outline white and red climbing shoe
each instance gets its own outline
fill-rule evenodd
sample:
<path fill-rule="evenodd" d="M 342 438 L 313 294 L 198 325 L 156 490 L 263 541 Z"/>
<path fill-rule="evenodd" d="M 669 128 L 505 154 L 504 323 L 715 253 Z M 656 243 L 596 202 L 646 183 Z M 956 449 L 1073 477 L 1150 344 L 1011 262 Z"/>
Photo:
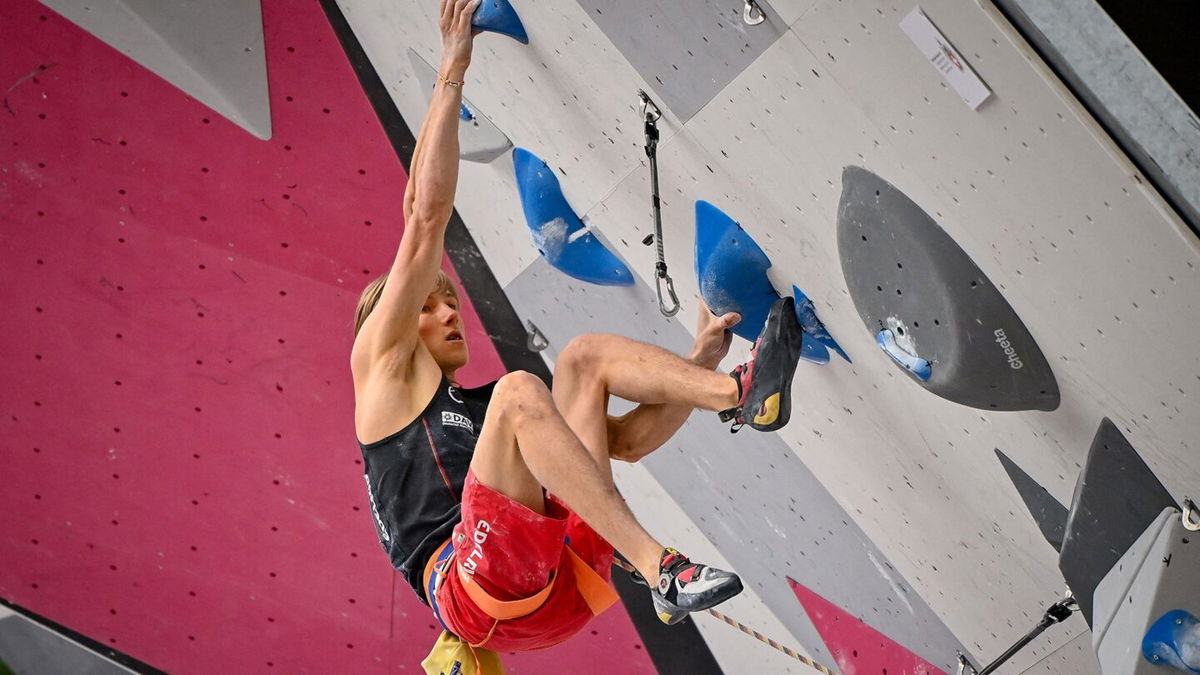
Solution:
<path fill-rule="evenodd" d="M 785 296 L 773 304 L 763 328 L 751 351 L 750 360 L 745 364 L 737 366 L 730 375 L 739 385 L 739 402 L 735 407 L 719 412 L 721 422 L 734 421 L 731 431 L 735 432 L 747 424 L 759 431 L 774 431 L 786 425 L 790 418 L 790 393 L 793 376 L 799 360 L 804 332 L 797 318 L 793 299 Z"/>
<path fill-rule="evenodd" d="M 660 572 L 657 584 L 652 590 L 653 605 L 660 620 L 669 625 L 675 624 L 684 619 L 688 613 L 708 609 L 740 593 L 743 589 L 742 582 L 736 574 L 693 562 L 673 548 L 666 548 L 660 561 Z"/>

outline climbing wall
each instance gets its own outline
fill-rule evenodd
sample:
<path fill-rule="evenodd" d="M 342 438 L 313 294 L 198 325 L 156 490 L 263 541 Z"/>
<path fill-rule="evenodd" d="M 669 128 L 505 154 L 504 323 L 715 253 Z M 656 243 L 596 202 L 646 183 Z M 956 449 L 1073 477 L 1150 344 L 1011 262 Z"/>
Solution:
<path fill-rule="evenodd" d="M 1200 485 L 1193 445 L 1200 432 L 1200 362 L 1191 336 L 1200 318 L 1200 247 L 1193 235 L 1000 14 L 987 4 L 932 0 L 920 6 L 993 93 L 977 110 L 966 105 L 900 27 L 911 2 L 766 1 L 768 21 L 756 28 L 739 24 L 740 3 L 652 2 L 641 13 L 626 2 L 524 0 L 516 3 L 530 37 L 529 46 L 487 33 L 478 38 L 465 92 L 511 141 L 543 158 L 556 171 L 569 203 L 632 269 L 639 283 L 626 289 L 583 286 L 541 260 L 525 226 L 510 159 L 463 165 L 457 207 L 519 314 L 549 337 L 548 362 L 573 335 L 593 330 L 622 333 L 682 350 L 695 323 L 697 286 L 692 269 L 695 200 L 709 200 L 738 220 L 771 258 L 776 288 L 803 287 L 855 363 L 802 364 L 795 380 L 793 421 L 776 435 L 728 434 L 701 415 L 659 453 L 617 473 L 624 493 L 655 534 L 717 553 L 745 575 L 749 592 L 728 604 L 730 613 L 834 667 L 903 664 L 903 672 L 952 671 L 955 648 L 986 664 L 1029 629 L 1065 587 L 1055 550 L 1044 540 L 994 450 L 999 449 L 1061 503 L 1067 504 L 1101 418 L 1112 418 L 1178 502 Z M 1011 305 L 1047 359 L 1061 396 L 1056 410 L 1002 412 L 964 407 L 924 390 L 881 352 L 849 294 L 836 234 L 843 171 L 848 166 L 865 168 L 892 184 L 947 233 Z M 425 113 L 404 48 L 435 62 L 439 51 L 432 4 L 342 0 L 340 4 L 411 126 Z M 660 160 L 667 260 L 685 309 L 672 320 L 659 318 L 653 300 L 654 249 L 640 244 L 653 225 L 637 89 L 644 89 L 662 105 Z M 1013 672 L 1097 673 L 1087 625 L 1077 616 L 1042 636 L 1005 666 Z M 728 673 L 769 660 L 764 646 L 706 616 L 700 629 Z M 752 55 L 726 76 L 727 44 L 688 54 L 696 27 L 709 40 L 735 40 Z M 744 358 L 749 345 L 739 341 L 725 366 Z"/>
<path fill-rule="evenodd" d="M 0 4 L 2 101 L 0 165 L 0 304 L 7 318 L 0 344 L 2 451 L 0 598 L 132 659 L 171 672 L 413 672 L 435 636 L 429 612 L 391 571 L 369 521 L 359 453 L 354 441 L 348 360 L 354 304 L 362 287 L 388 266 L 400 236 L 404 171 L 319 5 L 263 2 L 272 138 L 261 141 L 34 0 Z M 626 672 L 653 672 L 628 616 L 618 608 L 558 651 L 505 658 L 511 672 L 586 671 L 599 662 Z M 473 356 L 463 384 L 481 384 L 504 372 L 468 296 L 463 308 Z"/>

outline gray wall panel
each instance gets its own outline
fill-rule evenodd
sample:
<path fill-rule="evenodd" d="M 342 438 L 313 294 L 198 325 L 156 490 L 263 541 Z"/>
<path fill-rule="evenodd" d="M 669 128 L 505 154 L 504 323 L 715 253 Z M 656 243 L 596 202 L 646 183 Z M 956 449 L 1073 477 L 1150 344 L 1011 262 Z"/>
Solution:
<path fill-rule="evenodd" d="M 154 0 L 42 0 L 44 4 L 260 139 L 270 140 L 272 131 L 261 7 L 259 0 L 179 0 L 165 3 Z"/>
<path fill-rule="evenodd" d="M 742 19 L 742 2 L 737 0 L 577 0 L 611 41 L 653 89 L 659 98 L 682 121 L 687 121 L 787 30 L 786 24 L 769 4 L 759 0 L 767 20 L 756 26 L 748 26 Z"/>
<path fill-rule="evenodd" d="M 33 675 L 43 673 L 70 673 L 74 675 L 124 675 L 133 672 L 20 615 L 11 614 L 0 619 L 0 662 L 5 664 L 17 675 Z"/>

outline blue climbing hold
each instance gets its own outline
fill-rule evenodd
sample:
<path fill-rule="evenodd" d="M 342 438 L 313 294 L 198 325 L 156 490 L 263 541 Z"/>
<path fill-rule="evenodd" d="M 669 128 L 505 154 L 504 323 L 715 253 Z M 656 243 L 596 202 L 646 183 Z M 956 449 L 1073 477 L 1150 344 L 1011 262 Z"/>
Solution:
<path fill-rule="evenodd" d="M 1167 612 L 1152 624 L 1143 639 L 1142 650 L 1144 658 L 1156 665 L 1170 667 L 1178 672 L 1194 675 L 1200 675 L 1200 619 L 1185 610 L 1180 609 Z"/>
<path fill-rule="evenodd" d="M 634 284 L 633 276 L 624 263 L 587 229 L 563 196 L 558 179 L 545 162 L 532 153 L 517 147 L 513 152 L 515 175 L 524 213 L 538 249 L 551 265 L 572 277 L 595 284 L 610 286 L 630 286 Z"/>
<path fill-rule="evenodd" d="M 715 206 L 705 201 L 696 201 L 696 270 L 701 296 L 710 309 L 718 315 L 737 311 L 743 318 L 731 331 L 753 343 L 762 330 L 771 306 L 780 296 L 768 278 L 767 270 L 773 264 L 755 241 L 730 217 Z M 810 300 L 794 286 L 797 316 L 806 334 L 801 344 L 801 359 L 819 365 L 828 364 L 830 347 L 849 362 L 849 358 L 817 318 Z"/>
<path fill-rule="evenodd" d="M 802 338 L 800 359 L 818 365 L 824 365 L 828 364 L 830 357 L 828 349 L 822 344 L 818 342 L 806 333 Z"/>
<path fill-rule="evenodd" d="M 766 271 L 772 265 L 767 256 L 739 224 L 711 203 L 702 200 L 695 203 L 696 231 L 695 262 L 700 294 L 710 309 L 718 315 L 736 311 L 742 316 L 741 321 L 731 329 L 737 335 L 752 342 L 757 338 L 766 321 L 771 305 L 780 297 L 769 280 Z"/>
<path fill-rule="evenodd" d="M 472 17 L 472 26 L 478 30 L 494 32 L 511 37 L 524 44 L 528 44 L 529 40 L 524 26 L 516 12 L 508 0 L 483 0 Z"/>
<path fill-rule="evenodd" d="M 466 104 L 460 104 L 460 119 L 463 121 L 471 121 L 475 120 L 475 116 L 473 112 L 468 108 Z"/>
<path fill-rule="evenodd" d="M 923 382 L 928 380 L 932 373 L 931 365 L 928 360 L 919 357 L 900 345 L 894 332 L 890 329 L 884 329 L 877 334 L 876 341 L 886 354 L 895 362 L 910 372 Z"/>
<path fill-rule="evenodd" d="M 853 362 L 841 346 L 832 336 L 817 315 L 812 301 L 797 287 L 793 285 L 793 294 L 798 320 L 805 333 L 814 339 L 803 341 L 807 343 L 816 343 L 825 351 L 825 360 L 828 361 L 828 349 L 831 349 L 848 362 Z"/>

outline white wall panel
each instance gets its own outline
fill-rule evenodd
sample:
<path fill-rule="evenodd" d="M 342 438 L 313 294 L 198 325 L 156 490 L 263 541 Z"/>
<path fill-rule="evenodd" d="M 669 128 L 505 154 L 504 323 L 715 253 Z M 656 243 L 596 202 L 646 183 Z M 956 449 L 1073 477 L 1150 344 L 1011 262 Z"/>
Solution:
<path fill-rule="evenodd" d="M 987 3 L 929 0 L 921 6 L 995 93 L 977 112 L 965 106 L 897 26 L 912 2 L 776 0 L 770 4 L 792 28 L 683 127 L 667 112 L 660 151 L 667 260 L 686 308 L 679 321 L 694 326 L 693 200 L 708 199 L 740 221 L 772 258 L 779 288 L 795 282 L 814 299 L 823 318 L 856 362 L 800 366 L 793 394 L 798 411 L 781 436 L 957 637 L 985 661 L 1028 630 L 1063 589 L 1055 553 L 1040 534 L 992 451 L 998 447 L 1065 504 L 1102 416 L 1113 419 L 1177 498 L 1198 492 L 1195 439 L 1200 437 L 1200 355 L 1192 337 L 1200 319 L 1200 245 L 1062 86 Z M 999 288 L 1038 341 L 1058 376 L 1063 405 L 1053 413 L 986 413 L 938 399 L 911 382 L 880 353 L 845 290 L 836 243 L 836 220 L 842 167 L 863 165 L 893 183 L 937 220 Z M 568 199 L 650 286 L 654 251 L 639 242 L 651 229 L 648 176 L 634 92 L 646 84 L 576 3 L 526 0 L 517 4 L 532 39 L 528 48 L 495 36 L 480 37 L 468 85 L 471 100 L 513 139 L 557 168 Z M 488 165 L 463 164 L 458 207 L 501 283 L 508 284 L 535 259 L 507 160 Z M 437 4 L 342 0 L 344 9 L 408 121 L 416 128 L 424 106 L 402 56 L 409 45 L 435 60 L 437 39 L 429 8 Z M 1096 673 L 1080 622 L 1050 630 L 1009 666 L 1011 672 Z M 694 525 L 669 509 L 645 512 L 651 529 L 681 531 Z M 733 630 L 728 638 L 705 631 L 719 656 L 742 635 Z M 749 618 L 771 624 L 770 610 L 747 607 Z M 741 342 L 730 362 L 747 352 Z"/>

